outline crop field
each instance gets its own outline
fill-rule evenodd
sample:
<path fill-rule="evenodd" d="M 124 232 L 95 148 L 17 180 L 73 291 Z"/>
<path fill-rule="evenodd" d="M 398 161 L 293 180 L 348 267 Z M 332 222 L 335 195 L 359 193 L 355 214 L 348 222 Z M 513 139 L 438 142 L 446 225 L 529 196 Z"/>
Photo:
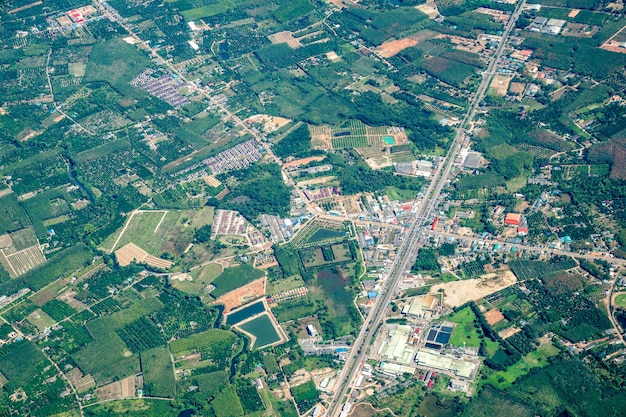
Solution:
<path fill-rule="evenodd" d="M 47 261 L 37 246 L 32 247 L 9 255 L 2 253 L 0 260 L 7 271 L 14 278 L 22 275 L 44 263 Z"/>
<path fill-rule="evenodd" d="M 244 411 L 239 398 L 236 393 L 234 387 L 230 386 L 225 389 L 211 401 L 211 407 L 216 417 L 239 417 L 244 416 Z"/>
<path fill-rule="evenodd" d="M 165 340 L 159 328 L 152 321 L 145 317 L 140 317 L 140 318 L 116 330 L 116 332 L 124 342 L 130 351 L 137 353 L 149 350 L 165 344 Z"/>
<path fill-rule="evenodd" d="M 217 329 L 213 329 L 198 333 L 188 337 L 175 340 L 170 343 L 170 350 L 175 357 L 178 357 L 201 351 L 211 350 L 213 345 L 222 344 L 226 343 L 231 345 L 235 342 L 236 336 L 235 334 L 229 331 Z"/>
<path fill-rule="evenodd" d="M 144 263 L 154 267 L 159 268 L 164 270 L 168 269 L 172 266 L 173 262 L 165 259 L 160 258 L 150 254 L 132 242 L 127 244 L 115 251 L 115 256 L 120 266 L 128 266 L 133 262 L 140 263 Z"/>
<path fill-rule="evenodd" d="M 194 375 L 194 379 L 195 383 L 199 388 L 200 392 L 206 393 L 206 395 L 215 395 L 226 387 L 229 383 L 229 376 L 228 372 L 224 371 L 217 371 L 206 374 Z"/>
<path fill-rule="evenodd" d="M 226 268 L 213 282 L 216 288 L 211 294 L 215 297 L 218 298 L 225 294 L 264 276 L 264 272 L 254 268 L 246 263 L 239 266 Z"/>
<path fill-rule="evenodd" d="M 536 279 L 547 274 L 573 268 L 577 266 L 576 261 L 570 258 L 555 264 L 537 261 L 529 261 L 519 260 L 510 262 L 509 265 L 511 269 L 519 279 L 521 281 L 532 279 Z"/>
<path fill-rule="evenodd" d="M 17 342 L 3 346 L 0 350 L 0 372 L 9 380 L 10 386 L 16 389 L 32 377 L 32 373 L 37 365 L 46 359 L 33 342 L 25 340 L 26 341 Z"/>
<path fill-rule="evenodd" d="M 139 363 L 137 355 L 130 352 L 123 341 L 115 331 L 164 306 L 157 298 L 147 298 L 137 302 L 127 309 L 88 322 L 87 329 L 94 340 L 72 356 L 83 372 L 92 375 L 99 385 L 115 378 L 122 378 L 137 372 L 139 368 Z"/>
<path fill-rule="evenodd" d="M 291 388 L 292 394 L 300 410 L 307 410 L 313 406 L 317 402 L 319 398 L 317 390 L 312 380 L 305 383 Z"/>
<path fill-rule="evenodd" d="M 25 211 L 17 202 L 15 195 L 11 194 L 0 198 L 0 213 L 2 213 L 3 220 L 0 224 L 0 233 L 5 233 L 17 230 L 30 226 L 30 221 Z"/>
<path fill-rule="evenodd" d="M 33 270 L 26 273 L 22 278 L 32 290 L 38 290 L 59 278 L 67 277 L 73 272 L 83 267 L 85 263 L 93 259 L 93 255 L 86 245 L 82 244 L 78 244 L 55 253 L 46 263 Z"/>
<path fill-rule="evenodd" d="M 76 313 L 76 309 L 65 303 L 59 300 L 54 299 L 44 304 L 41 308 L 42 310 L 56 321 L 60 321 Z"/>
<path fill-rule="evenodd" d="M 463 82 L 471 75 L 475 73 L 476 67 L 466 64 L 441 57 L 431 57 L 433 58 L 422 60 L 422 68 L 429 74 L 437 78 L 446 83 L 453 85 L 457 87 L 461 87 Z"/>
<path fill-rule="evenodd" d="M 171 361 L 169 350 L 165 346 L 154 348 L 146 351 L 141 354 L 141 368 L 144 380 L 144 389 L 147 395 L 159 397 L 173 398 L 176 394 L 176 383 L 173 365 Z"/>

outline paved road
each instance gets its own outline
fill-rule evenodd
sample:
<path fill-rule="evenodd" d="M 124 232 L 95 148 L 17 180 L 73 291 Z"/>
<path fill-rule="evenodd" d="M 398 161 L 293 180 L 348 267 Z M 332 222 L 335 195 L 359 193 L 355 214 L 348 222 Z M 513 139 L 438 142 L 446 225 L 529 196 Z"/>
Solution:
<path fill-rule="evenodd" d="M 547 248 L 542 248 L 535 246 L 520 244 L 509 243 L 493 239 L 486 239 L 446 232 L 427 231 L 426 234 L 447 237 L 451 237 L 462 240 L 471 241 L 480 241 L 489 244 L 507 245 L 507 247 L 514 247 L 518 251 L 524 250 L 534 252 L 543 252 L 555 255 L 567 256 L 591 260 L 603 260 L 612 264 L 620 266 L 626 266 L 626 259 L 614 258 L 607 256 L 588 254 L 581 254 L 576 252 Z"/>
<path fill-rule="evenodd" d="M 504 50 L 507 39 L 517 20 L 525 4 L 525 0 L 521 0 L 503 32 L 502 39 L 485 72 L 481 83 L 456 134 L 444 161 L 440 166 L 432 180 L 427 192 L 415 214 L 415 221 L 409 229 L 390 269 L 390 273 L 379 293 L 379 297 L 377 302 L 366 318 L 361 331 L 354 343 L 349 356 L 336 382 L 337 386 L 335 394 L 328 407 L 328 416 L 333 417 L 339 415 L 342 406 L 345 402 L 348 390 L 352 387 L 351 383 L 354 379 L 366 357 L 369 342 L 374 335 L 385 314 L 388 305 L 394 293 L 396 285 L 406 269 L 415 258 L 421 229 L 426 220 L 437 204 L 441 190 L 445 185 L 451 170 L 455 158 L 460 149 L 461 144 L 465 135 L 465 128 L 473 119 L 479 104 L 488 88 L 500 57 Z"/>

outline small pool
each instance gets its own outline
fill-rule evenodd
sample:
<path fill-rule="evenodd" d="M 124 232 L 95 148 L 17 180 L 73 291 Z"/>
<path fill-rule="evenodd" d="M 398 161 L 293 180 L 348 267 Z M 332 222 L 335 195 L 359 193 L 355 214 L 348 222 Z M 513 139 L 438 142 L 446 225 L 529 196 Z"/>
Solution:
<path fill-rule="evenodd" d="M 391 136 L 383 136 L 382 139 L 383 142 L 388 145 L 394 145 L 395 143 L 395 141 L 393 137 Z"/>

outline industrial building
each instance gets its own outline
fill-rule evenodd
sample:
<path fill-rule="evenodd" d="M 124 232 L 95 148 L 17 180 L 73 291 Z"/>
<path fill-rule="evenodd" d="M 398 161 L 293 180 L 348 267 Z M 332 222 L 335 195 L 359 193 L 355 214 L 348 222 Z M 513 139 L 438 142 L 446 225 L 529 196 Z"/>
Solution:
<path fill-rule="evenodd" d="M 403 364 L 409 364 L 413 355 L 414 349 L 408 342 L 412 332 L 411 326 L 405 325 L 399 325 L 389 329 L 388 336 L 381 344 L 378 353 L 379 357 L 384 360 L 391 361 Z"/>
<path fill-rule="evenodd" d="M 415 358 L 415 361 L 418 365 L 429 368 L 451 372 L 453 374 L 459 377 L 467 378 L 471 378 L 478 366 L 478 364 L 447 356 L 425 350 L 419 350 Z"/>
<path fill-rule="evenodd" d="M 430 295 L 416 297 L 412 300 L 410 304 L 403 309 L 403 313 L 409 317 L 416 318 L 422 318 L 431 317 L 434 310 L 438 303 L 437 297 Z"/>

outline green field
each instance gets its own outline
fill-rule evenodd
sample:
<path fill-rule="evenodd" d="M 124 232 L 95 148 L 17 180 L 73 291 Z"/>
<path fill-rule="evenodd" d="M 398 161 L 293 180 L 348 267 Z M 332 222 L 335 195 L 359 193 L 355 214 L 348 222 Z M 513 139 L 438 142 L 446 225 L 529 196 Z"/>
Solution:
<path fill-rule="evenodd" d="M 27 320 L 41 331 L 54 325 L 57 321 L 50 317 L 50 316 L 40 309 L 37 309 L 26 317 Z"/>
<path fill-rule="evenodd" d="M 180 14 L 188 21 L 192 21 L 207 17 L 211 17 L 220 14 L 224 13 L 230 10 L 235 7 L 234 3 L 230 0 L 221 0 L 214 4 L 209 5 L 195 8 L 183 11 Z"/>
<path fill-rule="evenodd" d="M 264 272 L 254 268 L 246 263 L 239 266 L 226 268 L 217 278 L 212 281 L 216 288 L 211 294 L 217 298 L 229 292 L 264 276 Z"/>
<path fill-rule="evenodd" d="M 214 395 L 222 390 L 229 385 L 229 375 L 227 371 L 217 371 L 206 374 L 203 374 L 195 376 L 194 377 L 195 384 L 197 385 L 200 392 L 206 393 L 206 395 Z"/>
<path fill-rule="evenodd" d="M 139 363 L 137 355 L 130 351 L 116 331 L 126 325 L 163 307 L 162 303 L 155 297 L 138 301 L 128 308 L 104 317 L 98 318 L 87 323 L 87 329 L 94 340 L 72 356 L 83 372 L 92 374 L 97 383 L 101 383 L 118 378 L 123 378 L 139 371 Z"/>
<path fill-rule="evenodd" d="M 215 263 L 210 263 L 198 269 L 196 269 L 190 273 L 194 281 L 169 280 L 172 286 L 184 292 L 195 294 L 197 294 L 216 279 L 222 272 L 222 265 Z"/>
<path fill-rule="evenodd" d="M 32 341 L 22 341 L 9 344 L 0 348 L 0 372 L 9 380 L 10 386 L 14 390 L 27 381 L 30 377 L 35 367 L 41 362 L 45 360 L 45 357 Z"/>
<path fill-rule="evenodd" d="M 489 378 L 484 382 L 500 389 L 510 386 L 519 378 L 529 373 L 532 368 L 543 367 L 547 366 L 549 363 L 549 358 L 556 356 L 560 350 L 550 343 L 548 343 L 541 346 L 535 351 L 531 352 L 525 356 L 515 364 L 509 367 L 504 371 L 497 372 L 489 376 Z"/>
<path fill-rule="evenodd" d="M 615 297 L 614 302 L 617 307 L 622 309 L 626 309 L 626 293 L 623 293 L 619 294 Z"/>
<path fill-rule="evenodd" d="M 145 399 L 136 399 L 132 400 L 126 400 L 110 401 L 84 408 L 84 413 L 86 417 L 112 417 L 116 416 L 159 417 L 176 417 L 181 411 L 172 407 L 168 401 Z"/>
<path fill-rule="evenodd" d="M 87 66 L 85 78 L 89 81 L 102 81 L 107 82 L 115 89 L 121 93 L 136 98 L 140 98 L 147 97 L 148 93 L 134 87 L 129 84 L 130 80 L 151 64 L 147 57 L 140 52 L 137 48 L 125 42 L 120 38 L 113 38 L 109 40 L 97 42 L 92 49 Z"/>
<path fill-rule="evenodd" d="M 210 351 L 219 345 L 232 345 L 235 341 L 236 335 L 230 331 L 217 329 L 211 329 L 188 337 L 175 340 L 170 343 L 170 350 L 175 357 L 179 357 L 199 351 Z"/>
<path fill-rule="evenodd" d="M 141 354 L 141 368 L 144 380 L 144 391 L 146 395 L 160 397 L 174 397 L 176 394 L 176 383 L 173 366 L 171 362 L 170 353 L 166 346 L 153 348 Z"/>
<path fill-rule="evenodd" d="M 211 407 L 216 417 L 239 417 L 244 416 L 244 411 L 239 398 L 236 393 L 234 387 L 231 386 L 226 388 L 211 401 Z"/>
<path fill-rule="evenodd" d="M 457 324 L 450 339 L 449 343 L 455 346 L 459 346 L 476 347 L 476 348 L 480 347 L 481 335 L 478 329 L 475 325 L 476 317 L 470 307 L 467 307 L 447 317 L 446 320 Z"/>

